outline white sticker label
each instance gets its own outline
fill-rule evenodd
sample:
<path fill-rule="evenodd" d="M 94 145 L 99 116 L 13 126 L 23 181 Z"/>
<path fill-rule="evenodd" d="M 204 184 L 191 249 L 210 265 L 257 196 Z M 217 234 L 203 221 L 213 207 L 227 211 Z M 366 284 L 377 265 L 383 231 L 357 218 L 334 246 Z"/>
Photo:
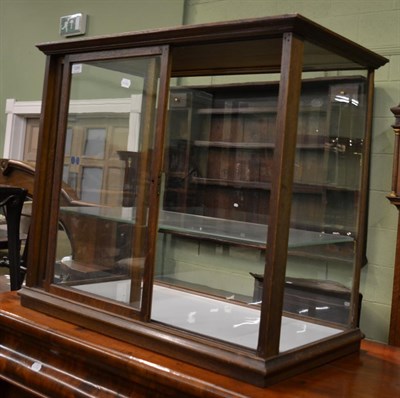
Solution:
<path fill-rule="evenodd" d="M 73 64 L 72 67 L 71 73 L 74 74 L 78 74 L 82 72 L 82 64 Z"/>
<path fill-rule="evenodd" d="M 130 88 L 131 84 L 131 80 L 126 78 L 123 78 L 121 81 L 121 87 L 126 88 Z"/>

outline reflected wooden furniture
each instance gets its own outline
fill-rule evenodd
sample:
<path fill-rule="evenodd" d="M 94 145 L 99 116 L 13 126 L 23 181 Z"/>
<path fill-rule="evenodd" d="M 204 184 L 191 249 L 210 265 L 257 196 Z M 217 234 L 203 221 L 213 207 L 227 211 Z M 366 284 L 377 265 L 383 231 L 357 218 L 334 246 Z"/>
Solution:
<path fill-rule="evenodd" d="M 34 187 L 34 180 L 35 170 L 33 166 L 27 163 L 18 160 L 6 159 L 0 159 L 0 184 L 5 185 L 20 187 L 27 189 L 27 197 L 33 197 Z"/>
<path fill-rule="evenodd" d="M 27 197 L 33 198 L 34 194 L 35 167 L 23 161 L 11 159 L 0 159 L 0 185 L 7 185 L 17 187 L 21 187 L 27 190 Z M 78 200 L 75 191 L 66 184 L 63 184 L 63 187 L 61 191 L 61 202 L 67 205 L 73 205 L 74 202 Z"/>
<path fill-rule="evenodd" d="M 266 388 L 261 388 L 193 366 L 77 326 L 71 323 L 54 318 L 21 306 L 16 291 L 0 294 L 0 389 L 3 397 L 88 397 L 186 397 L 219 397 L 251 397 L 256 398 L 305 396 L 310 397 L 400 397 L 400 349 L 363 340 L 360 353 L 355 353 Z"/>
<path fill-rule="evenodd" d="M 165 179 L 164 206 L 166 210 L 261 224 L 267 224 L 270 216 L 265 204 L 270 202 L 273 174 L 273 156 L 276 139 L 275 125 L 277 113 L 276 104 L 279 88 L 279 81 L 264 83 L 241 83 L 206 86 L 185 86 L 171 90 L 167 144 L 165 157 L 168 162 Z M 359 198 L 368 196 L 366 183 L 361 190 L 358 182 L 363 171 L 362 166 L 362 156 L 369 157 L 362 125 L 356 122 L 365 113 L 366 79 L 360 76 L 303 79 L 300 101 L 291 211 L 291 227 L 313 231 L 322 231 L 356 237 L 365 248 L 366 228 L 358 226 L 358 215 L 366 211 L 359 207 Z M 297 248 L 294 254 L 309 258 L 322 258 L 346 262 L 351 266 L 353 262 L 353 247 L 350 242 L 346 245 Z"/>
<path fill-rule="evenodd" d="M 35 167 L 28 163 L 19 160 L 9 159 L 0 159 L 0 186 L 3 185 L 20 189 L 23 188 L 26 192 L 27 198 L 34 198 L 35 171 Z M 61 190 L 61 202 L 66 206 L 74 206 L 78 204 L 82 204 L 84 202 L 79 201 L 75 191 L 67 184 L 63 183 L 63 187 Z M 4 231 L 0 230 L 0 248 L 7 248 L 7 235 L 5 229 Z M 10 282 L 3 276 L 0 281 L 0 291 L 6 291 L 10 289 Z M 63 218 L 59 221 L 63 224 Z M 25 234 L 23 237 L 26 238 Z M 29 214 L 30 219 L 31 214 Z"/>
<path fill-rule="evenodd" d="M 23 187 L 27 192 L 27 197 L 33 198 L 34 194 L 35 171 L 35 167 L 28 163 L 22 161 L 11 159 L 0 159 L 0 185 L 6 185 L 12 187 Z M 65 206 L 73 206 L 85 204 L 79 200 L 75 192 L 69 185 L 64 183 L 61 192 L 61 203 Z M 2 238 L 2 231 L 0 231 L 0 248 L 7 247 L 5 243 L 7 239 L 6 233 Z M 65 227 L 70 227 L 71 221 L 70 217 L 61 218 L 61 223 Z M 0 291 L 9 290 L 9 284 L 3 280 L 0 287 Z M 97 248 L 93 248 L 93 250 L 103 250 L 104 254 L 104 241 L 100 241 Z M 75 250 L 88 250 L 88 248 L 81 245 Z M 79 242 L 75 242 L 77 245 Z"/>
<path fill-rule="evenodd" d="M 7 232 L 7 244 L 8 254 L 7 259 L 0 265 L 9 267 L 10 273 L 10 284 L 11 290 L 19 290 L 23 281 L 25 273 L 25 268 L 21 263 L 22 259 L 20 253 L 21 246 L 20 227 L 21 214 L 25 198 L 26 198 L 27 190 L 19 187 L 14 187 L 6 185 L 0 185 L 0 208 L 3 208 L 6 216 Z"/>
<path fill-rule="evenodd" d="M 135 177 L 139 159 L 138 158 L 139 152 L 125 151 L 119 150 L 117 152 L 120 159 L 124 161 L 125 165 L 124 179 L 123 190 L 123 198 L 122 205 L 128 207 L 135 206 L 136 192 Z"/>
<path fill-rule="evenodd" d="M 394 269 L 394 277 L 392 299 L 392 304 L 389 337 L 389 344 L 400 346 L 400 216 L 399 218 L 397 232 L 397 241 L 395 262 Z M 391 203 L 396 206 L 397 209 L 400 210 L 400 103 L 398 106 L 391 109 L 395 117 L 395 122 L 392 126 L 395 134 L 395 140 L 393 164 L 392 179 L 392 190 L 388 197 Z"/>

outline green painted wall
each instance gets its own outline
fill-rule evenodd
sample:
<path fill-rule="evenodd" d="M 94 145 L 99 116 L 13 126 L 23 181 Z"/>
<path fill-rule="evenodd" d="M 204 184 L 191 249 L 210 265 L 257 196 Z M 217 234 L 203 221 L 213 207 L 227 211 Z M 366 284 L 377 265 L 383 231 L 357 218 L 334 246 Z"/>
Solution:
<path fill-rule="evenodd" d="M 4 133 L 6 124 L 5 101 L 8 98 L 24 101 L 41 99 L 45 64 L 45 56 L 34 46 L 38 43 L 52 41 L 65 40 L 59 34 L 59 17 L 80 12 L 88 14 L 87 32 L 86 36 L 92 36 L 180 25 L 183 19 L 184 0 L 36 0 L 0 0 L 0 153 L 3 152 Z"/>
<path fill-rule="evenodd" d="M 361 288 L 364 298 L 361 322 L 361 328 L 368 338 L 381 341 L 387 341 L 389 324 L 397 221 L 397 212 L 385 197 L 390 192 L 393 145 L 393 132 L 390 126 L 394 120 L 389 108 L 400 103 L 400 0 L 112 0 L 0 0 L 0 151 L 3 147 L 5 124 L 5 98 L 13 98 L 20 100 L 37 100 L 41 99 L 45 58 L 34 46 L 38 42 L 59 40 L 59 17 L 77 12 L 88 13 L 88 36 L 178 25 L 291 13 L 299 13 L 389 58 L 391 62 L 377 72 L 373 132 L 371 184 L 367 253 L 369 262 L 362 272 Z"/>

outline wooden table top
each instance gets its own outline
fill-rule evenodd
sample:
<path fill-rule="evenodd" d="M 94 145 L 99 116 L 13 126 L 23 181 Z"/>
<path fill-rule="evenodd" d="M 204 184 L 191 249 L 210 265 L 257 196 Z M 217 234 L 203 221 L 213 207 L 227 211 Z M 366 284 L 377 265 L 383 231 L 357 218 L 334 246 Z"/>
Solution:
<path fill-rule="evenodd" d="M 2 379 L 20 386 L 28 383 L 31 391 L 49 396 L 65 397 L 69 396 L 82 397 L 79 391 L 95 389 L 106 393 L 88 393 L 101 397 L 238 397 L 281 397 L 332 397 L 336 398 L 347 397 L 400 397 L 400 349 L 368 341 L 362 341 L 361 351 L 265 388 L 256 387 L 155 353 L 40 313 L 21 306 L 17 292 L 0 293 L 0 387 Z M 75 385 L 79 379 L 79 390 Z"/>

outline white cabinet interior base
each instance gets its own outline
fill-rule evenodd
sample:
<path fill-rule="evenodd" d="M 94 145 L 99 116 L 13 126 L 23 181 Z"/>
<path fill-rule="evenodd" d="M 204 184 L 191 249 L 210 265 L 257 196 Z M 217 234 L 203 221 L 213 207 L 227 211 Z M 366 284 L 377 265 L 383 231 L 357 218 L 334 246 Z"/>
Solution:
<path fill-rule="evenodd" d="M 154 285 L 153 293 L 152 320 L 158 322 L 191 332 L 193 332 L 250 348 L 255 349 L 257 344 L 260 315 L 260 311 L 256 307 L 240 305 L 231 302 L 198 295 L 185 291 L 158 285 Z M 280 352 L 284 352 L 341 333 L 340 329 L 325 326 L 303 320 L 282 316 Z M 116 281 L 75 286 L 77 289 L 111 299 L 128 303 L 130 295 L 130 280 Z M 171 308 L 175 310 L 171 313 Z"/>

